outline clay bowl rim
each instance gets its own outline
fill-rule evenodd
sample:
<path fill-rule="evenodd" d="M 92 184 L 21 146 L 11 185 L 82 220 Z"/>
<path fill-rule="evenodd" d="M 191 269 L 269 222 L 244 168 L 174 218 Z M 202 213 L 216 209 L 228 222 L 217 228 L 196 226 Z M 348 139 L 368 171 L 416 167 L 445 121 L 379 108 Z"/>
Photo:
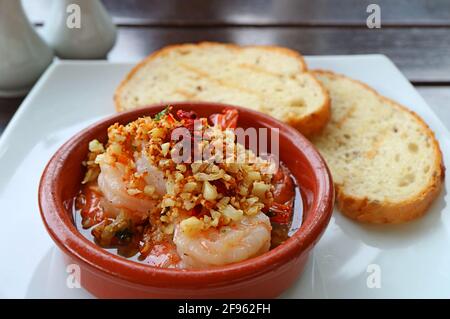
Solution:
<path fill-rule="evenodd" d="M 306 252 L 314 246 L 326 228 L 331 217 L 334 203 L 334 189 L 331 175 L 325 162 L 313 145 L 295 129 L 267 115 L 245 108 L 226 104 L 203 102 L 179 102 L 173 103 L 155 104 L 142 108 L 109 116 L 95 123 L 80 131 L 61 146 L 51 158 L 45 168 L 41 177 L 38 192 L 38 198 L 40 213 L 46 228 L 53 240 L 66 254 L 90 268 L 126 281 L 145 286 L 166 286 L 169 282 L 175 286 L 182 286 L 210 282 L 218 283 L 222 282 L 228 283 L 254 276 L 279 267 L 289 260 Z M 154 267 L 123 258 L 105 250 L 87 239 L 80 233 L 67 213 L 64 201 L 58 193 L 56 179 L 69 156 L 90 133 L 106 122 L 117 121 L 129 117 L 135 118 L 146 115 L 154 115 L 169 104 L 176 107 L 193 108 L 197 105 L 214 108 L 212 112 L 229 107 L 238 109 L 240 113 L 250 113 L 251 117 L 257 122 L 265 127 L 280 127 L 280 136 L 284 135 L 289 139 L 294 140 L 296 145 L 308 160 L 315 178 L 316 187 L 309 215 L 303 222 L 299 230 L 281 245 L 257 257 L 233 264 L 210 269 L 193 270 L 189 269 L 173 269 Z"/>

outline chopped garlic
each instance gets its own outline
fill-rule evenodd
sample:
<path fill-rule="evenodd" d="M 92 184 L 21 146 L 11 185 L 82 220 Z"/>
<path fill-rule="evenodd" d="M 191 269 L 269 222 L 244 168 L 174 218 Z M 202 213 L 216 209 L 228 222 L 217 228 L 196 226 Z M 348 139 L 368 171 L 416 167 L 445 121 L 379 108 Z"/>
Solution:
<path fill-rule="evenodd" d="M 239 194 L 243 196 L 247 196 L 248 194 L 248 188 L 243 185 L 241 186 L 240 186 L 238 190 Z"/>
<path fill-rule="evenodd" d="M 107 155 L 103 154 L 98 154 L 100 155 L 97 155 L 94 162 L 96 163 L 94 164 L 99 164 L 105 161 L 105 156 Z"/>
<path fill-rule="evenodd" d="M 252 216 L 258 214 L 264 206 L 262 203 L 258 203 L 253 206 L 250 207 L 246 212 L 247 215 Z"/>
<path fill-rule="evenodd" d="M 195 173 L 199 172 L 202 167 L 203 165 L 204 167 L 203 163 L 199 162 L 195 162 L 191 164 L 191 168 L 193 173 L 195 174 Z"/>
<path fill-rule="evenodd" d="M 170 180 L 166 182 L 166 192 L 168 195 L 175 196 L 178 194 L 179 190 L 179 185 L 175 183 L 171 180 Z"/>
<path fill-rule="evenodd" d="M 170 165 L 170 160 L 168 159 L 161 159 L 159 162 L 159 167 L 164 167 Z"/>
<path fill-rule="evenodd" d="M 261 179 L 261 174 L 257 171 L 251 171 L 249 172 L 248 172 L 246 177 L 247 177 L 248 180 L 252 182 L 255 181 L 260 181 Z"/>
<path fill-rule="evenodd" d="M 218 195 L 216 187 L 212 185 L 207 181 L 205 181 L 203 185 L 203 198 L 207 200 L 212 201 L 216 199 Z"/>
<path fill-rule="evenodd" d="M 121 143 L 119 142 L 124 142 L 126 141 L 126 137 L 122 135 L 119 133 L 115 133 L 113 136 L 113 138 L 111 140 L 115 141 Z"/>
<path fill-rule="evenodd" d="M 185 192 L 192 192 L 197 189 L 197 183 L 195 182 L 189 182 L 184 185 L 183 190 Z"/>
<path fill-rule="evenodd" d="M 211 225 L 212 218 L 210 216 L 206 215 L 203 216 L 204 229 L 208 229 Z"/>
<path fill-rule="evenodd" d="M 122 152 L 122 148 L 120 144 L 116 143 L 112 143 L 109 147 L 109 148 L 113 154 L 121 154 Z"/>
<path fill-rule="evenodd" d="M 161 138 L 165 136 L 165 130 L 161 128 L 153 128 L 150 132 L 151 137 L 154 138 Z"/>
<path fill-rule="evenodd" d="M 174 225 L 172 224 L 168 224 L 167 226 L 163 226 L 163 232 L 168 235 L 169 235 L 173 234 L 174 230 Z"/>
<path fill-rule="evenodd" d="M 142 191 L 138 189 L 134 188 L 130 188 L 132 189 L 127 189 L 127 193 L 132 196 L 142 193 Z"/>
<path fill-rule="evenodd" d="M 266 195 L 266 192 L 270 190 L 270 185 L 263 182 L 254 182 L 253 184 L 252 195 L 254 195 L 258 197 L 259 199 L 264 200 L 265 200 Z"/>
<path fill-rule="evenodd" d="M 229 172 L 235 174 L 239 171 L 239 165 L 237 163 L 231 162 L 226 164 L 226 168 L 227 172 Z"/>
<path fill-rule="evenodd" d="M 82 182 L 82 184 L 85 184 L 94 180 L 98 177 L 99 174 L 99 170 L 98 169 L 94 169 L 90 168 L 86 173 L 84 178 Z"/>
<path fill-rule="evenodd" d="M 189 211 L 193 209 L 195 207 L 196 203 L 192 201 L 186 200 L 183 201 L 183 206 L 185 210 Z"/>
<path fill-rule="evenodd" d="M 225 172 L 221 169 L 220 168 L 219 172 L 210 174 L 202 173 L 200 173 L 194 174 L 194 178 L 199 181 L 209 181 L 218 180 L 222 178 L 224 176 Z"/>
<path fill-rule="evenodd" d="M 203 222 L 196 217 L 194 216 L 181 221 L 180 225 L 182 231 L 189 235 L 193 235 L 197 233 L 202 230 L 203 226 Z"/>
<path fill-rule="evenodd" d="M 161 207 L 165 208 L 166 207 L 172 207 L 176 205 L 176 201 L 170 198 L 167 198 L 163 199 L 161 203 Z"/>
<path fill-rule="evenodd" d="M 217 227 L 219 223 L 221 215 L 222 214 L 217 211 L 213 210 L 211 210 L 210 213 L 212 218 L 212 222 L 210 223 L 212 227 Z"/>
<path fill-rule="evenodd" d="M 179 193 L 180 198 L 182 198 L 184 200 L 188 200 L 192 198 L 192 194 L 190 193 L 184 192 L 180 194 Z"/>
<path fill-rule="evenodd" d="M 170 142 L 168 142 L 161 145 L 161 151 L 163 156 L 166 156 L 168 154 L 170 146 Z"/>
<path fill-rule="evenodd" d="M 258 202 L 259 200 L 259 198 L 257 197 L 249 197 L 251 198 L 247 198 L 246 202 L 251 206 Z"/>
<path fill-rule="evenodd" d="M 231 205 L 229 204 L 222 210 L 222 214 L 226 217 L 234 221 L 238 221 L 242 218 L 243 214 L 243 212 L 242 210 L 238 210 Z"/>
<path fill-rule="evenodd" d="M 148 185 L 147 184 L 144 188 L 144 193 L 147 195 L 152 195 L 154 194 L 156 190 L 154 186 Z"/>
<path fill-rule="evenodd" d="M 105 150 L 103 144 L 101 143 L 96 139 L 95 139 L 89 142 L 89 151 L 96 153 L 101 153 L 105 152 Z"/>
<path fill-rule="evenodd" d="M 225 208 L 226 206 L 230 201 L 230 197 L 223 197 L 217 204 L 217 208 L 220 210 Z"/>
<path fill-rule="evenodd" d="M 178 172 L 176 172 L 175 175 L 175 181 L 178 182 L 182 181 L 184 179 L 184 175 L 182 173 Z"/>

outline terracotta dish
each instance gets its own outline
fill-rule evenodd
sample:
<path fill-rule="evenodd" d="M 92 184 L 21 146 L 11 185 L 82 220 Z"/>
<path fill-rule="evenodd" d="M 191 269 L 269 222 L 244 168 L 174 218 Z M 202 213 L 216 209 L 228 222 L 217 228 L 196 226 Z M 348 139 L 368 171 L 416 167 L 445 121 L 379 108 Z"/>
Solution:
<path fill-rule="evenodd" d="M 51 159 L 44 170 L 39 187 L 39 204 L 42 218 L 49 233 L 55 242 L 64 253 L 67 263 L 78 264 L 81 270 L 81 285 L 96 297 L 111 298 L 269 298 L 278 296 L 296 281 L 303 270 L 309 254 L 323 233 L 332 214 L 334 199 L 334 191 L 331 176 L 325 162 L 309 141 L 294 129 L 266 115 L 247 109 L 235 107 L 239 112 L 238 127 L 273 128 L 280 128 L 280 158 L 288 167 L 301 191 L 303 203 L 303 221 L 301 227 L 287 240 L 277 247 L 260 256 L 225 266 L 202 270 L 158 268 L 132 261 L 111 253 L 85 238 L 76 228 L 71 207 L 73 199 L 79 190 L 86 169 L 81 165 L 87 154 L 89 141 L 97 139 L 103 143 L 107 138 L 107 128 L 117 122 L 124 124 L 134 120 L 141 116 L 155 115 L 165 108 L 165 104 L 151 106 L 129 112 L 117 114 L 90 126 L 73 137 L 60 148 Z M 174 109 L 194 110 L 199 116 L 206 117 L 213 113 L 218 113 L 230 106 L 214 103 L 172 103 Z"/>

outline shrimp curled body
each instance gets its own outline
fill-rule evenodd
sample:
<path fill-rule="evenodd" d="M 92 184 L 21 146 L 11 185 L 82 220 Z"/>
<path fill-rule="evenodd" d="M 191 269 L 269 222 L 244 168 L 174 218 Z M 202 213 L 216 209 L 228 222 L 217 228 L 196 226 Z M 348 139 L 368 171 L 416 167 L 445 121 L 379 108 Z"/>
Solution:
<path fill-rule="evenodd" d="M 264 213 L 260 213 L 254 216 L 245 216 L 238 222 L 218 228 L 211 228 L 194 235 L 189 235 L 183 232 L 178 224 L 175 230 L 174 240 L 178 253 L 181 258 L 184 267 L 199 268 L 204 268 L 229 264 L 245 260 L 263 254 L 269 250 L 271 241 L 271 226 L 269 218 Z"/>
<path fill-rule="evenodd" d="M 113 165 L 106 163 L 100 163 L 101 172 L 98 178 L 98 186 L 104 196 L 101 204 L 110 217 L 115 217 L 119 214 L 121 210 L 125 209 L 131 212 L 137 217 L 145 217 L 158 205 L 158 201 L 150 198 L 145 198 L 133 196 L 127 193 L 127 190 L 124 181 L 126 179 L 125 168 L 122 164 L 116 163 Z M 148 164 L 145 166 L 141 161 L 137 161 L 137 165 L 138 171 L 147 171 L 148 175 L 146 179 L 146 183 L 155 187 L 158 194 L 161 195 L 165 193 L 165 182 L 162 172 Z"/>

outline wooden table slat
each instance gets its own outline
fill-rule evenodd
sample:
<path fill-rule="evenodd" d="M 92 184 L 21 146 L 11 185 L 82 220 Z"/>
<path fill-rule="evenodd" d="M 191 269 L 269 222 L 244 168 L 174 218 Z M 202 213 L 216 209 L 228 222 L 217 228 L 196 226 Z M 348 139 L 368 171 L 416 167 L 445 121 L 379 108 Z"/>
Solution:
<path fill-rule="evenodd" d="M 239 27 L 181 28 L 147 28 L 123 27 L 119 30 L 117 44 L 107 58 L 112 61 L 138 61 L 153 51 L 169 44 L 204 41 L 213 41 L 232 42 L 242 44 L 261 44 L 286 46 L 299 51 L 306 55 L 326 55 L 382 53 L 390 57 L 404 73 L 410 81 L 419 83 L 430 82 L 450 83 L 450 31 L 446 28 L 404 28 L 386 29 L 324 28 L 303 27 L 281 28 L 270 27 L 266 28 Z"/>
<path fill-rule="evenodd" d="M 0 98 L 0 135 L 4 130 L 18 108 L 22 102 L 24 98 Z"/>
<path fill-rule="evenodd" d="M 374 3 L 380 5 L 382 25 L 387 26 L 412 25 L 421 26 L 450 26 L 450 2 L 446 0 L 377 0 L 313 0 L 252 0 L 246 1 L 236 0 L 102 0 L 116 23 L 130 25 L 273 25 L 311 25 L 315 26 L 354 25 L 365 26 L 368 14 L 365 10 L 369 4 Z M 23 0 L 24 6 L 31 20 L 36 23 L 42 23 L 47 17 L 52 0 Z"/>

